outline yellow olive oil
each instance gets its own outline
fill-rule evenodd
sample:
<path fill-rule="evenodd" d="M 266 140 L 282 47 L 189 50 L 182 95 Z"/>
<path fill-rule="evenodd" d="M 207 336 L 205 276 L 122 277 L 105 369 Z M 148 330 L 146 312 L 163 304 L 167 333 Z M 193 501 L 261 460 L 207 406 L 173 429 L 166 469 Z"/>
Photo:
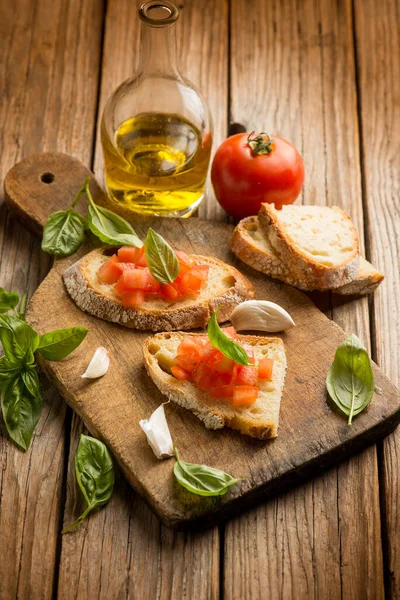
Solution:
<path fill-rule="evenodd" d="M 199 130 L 186 119 L 176 114 L 158 113 L 143 113 L 124 121 L 117 129 L 113 140 L 110 139 L 103 121 L 101 133 L 105 164 L 106 185 L 111 198 L 116 202 L 138 213 L 177 216 L 189 216 L 199 204 L 203 196 L 212 143 L 211 134 L 207 134 L 202 138 Z"/>

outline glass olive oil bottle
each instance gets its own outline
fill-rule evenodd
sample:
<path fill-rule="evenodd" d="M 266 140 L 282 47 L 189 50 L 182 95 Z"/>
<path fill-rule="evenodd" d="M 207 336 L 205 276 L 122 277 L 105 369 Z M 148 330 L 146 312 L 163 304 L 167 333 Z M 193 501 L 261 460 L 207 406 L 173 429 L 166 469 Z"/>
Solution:
<path fill-rule="evenodd" d="M 142 24 L 140 63 L 137 76 L 126 81 L 112 94 L 105 108 L 102 121 L 101 134 L 105 165 L 105 177 L 108 193 L 115 202 L 138 213 L 165 216 L 189 217 L 202 201 L 212 145 L 212 123 L 209 109 L 197 89 L 181 76 L 177 67 L 174 24 L 178 17 L 178 10 L 173 4 L 156 0 L 145 3 L 139 11 Z"/>

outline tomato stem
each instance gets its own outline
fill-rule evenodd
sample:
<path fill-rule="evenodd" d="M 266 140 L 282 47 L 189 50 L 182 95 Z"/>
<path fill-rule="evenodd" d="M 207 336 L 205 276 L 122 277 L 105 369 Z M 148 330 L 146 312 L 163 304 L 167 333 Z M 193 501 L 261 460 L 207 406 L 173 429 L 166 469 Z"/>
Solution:
<path fill-rule="evenodd" d="M 271 154 L 273 150 L 272 146 L 273 140 L 269 134 L 262 132 L 256 136 L 254 131 L 250 133 L 247 139 L 249 145 L 254 154 L 259 155 L 266 155 Z"/>

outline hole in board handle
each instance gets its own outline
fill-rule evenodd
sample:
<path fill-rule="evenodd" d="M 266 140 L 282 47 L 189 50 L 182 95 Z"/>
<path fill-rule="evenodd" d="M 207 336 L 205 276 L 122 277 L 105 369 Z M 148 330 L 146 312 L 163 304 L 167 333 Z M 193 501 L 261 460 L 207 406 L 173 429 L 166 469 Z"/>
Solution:
<path fill-rule="evenodd" d="M 55 177 L 56 176 L 52 173 L 50 172 L 46 172 L 42 174 L 40 178 L 43 183 L 50 184 L 54 181 Z"/>

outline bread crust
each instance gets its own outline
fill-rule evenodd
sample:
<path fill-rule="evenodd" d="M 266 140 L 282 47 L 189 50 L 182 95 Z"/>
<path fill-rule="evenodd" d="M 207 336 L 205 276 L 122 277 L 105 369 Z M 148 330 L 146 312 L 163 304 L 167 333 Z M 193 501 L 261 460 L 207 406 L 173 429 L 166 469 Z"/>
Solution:
<path fill-rule="evenodd" d="M 239 409 L 225 405 L 211 399 L 208 393 L 197 388 L 192 382 L 179 380 L 161 368 L 158 359 L 151 350 L 154 345 L 166 346 L 171 336 L 177 337 L 177 342 L 181 341 L 185 335 L 196 336 L 205 334 L 189 334 L 181 332 L 175 332 L 171 334 L 164 332 L 146 339 L 143 348 L 143 357 L 146 370 L 149 375 L 160 391 L 172 401 L 194 413 L 209 429 L 220 429 L 226 426 L 238 430 L 242 433 L 258 439 L 265 440 L 276 437 L 279 420 L 279 403 L 283 388 L 286 365 L 286 360 L 283 341 L 279 338 L 263 337 L 248 335 L 238 335 L 240 341 L 254 346 L 263 347 L 275 345 L 280 353 L 280 359 L 283 363 L 283 373 L 279 391 L 280 395 L 275 418 L 266 419 L 261 416 L 255 417 L 245 413 Z"/>
<path fill-rule="evenodd" d="M 350 218 L 341 208 L 334 206 L 329 208 L 340 214 L 341 219 L 345 221 L 352 232 L 352 250 L 350 259 L 336 266 L 327 266 L 318 261 L 313 259 L 296 244 L 291 243 L 282 224 L 279 219 L 279 211 L 276 211 L 273 205 L 263 203 L 258 215 L 260 226 L 283 261 L 289 265 L 293 277 L 303 285 L 309 286 L 313 289 L 325 290 L 338 288 L 350 282 L 356 277 L 359 266 L 359 250 L 358 235 Z"/>
<path fill-rule="evenodd" d="M 165 306 L 161 308 L 146 308 L 146 304 L 136 308 L 125 308 L 117 299 L 109 297 L 92 283 L 88 275 L 88 270 L 92 261 L 107 249 L 101 248 L 91 252 L 68 268 L 63 274 L 63 278 L 67 291 L 80 309 L 105 320 L 121 324 L 126 327 L 140 330 L 163 331 L 183 330 L 204 327 L 215 310 L 219 307 L 218 320 L 222 322 L 230 318 L 233 308 L 246 299 L 254 298 L 254 285 L 236 269 L 215 258 L 196 255 L 191 256 L 200 264 L 214 265 L 223 271 L 226 277 L 232 278 L 232 284 L 221 294 L 206 299 L 198 300 L 186 304 L 165 302 Z"/>
<path fill-rule="evenodd" d="M 260 227 L 257 216 L 251 216 L 240 221 L 233 232 L 230 242 L 230 246 L 233 252 L 246 264 L 258 271 L 296 287 L 305 291 L 311 291 L 315 290 L 310 283 L 296 280 L 287 267 L 273 248 L 269 251 L 267 245 L 264 249 L 261 242 L 259 245 L 253 235 L 264 235 Z M 360 256 L 358 274 L 351 282 L 333 290 L 336 293 L 343 295 L 361 295 L 372 293 L 384 279 L 384 275 L 374 268 L 372 264 Z M 327 291 L 326 289 L 316 288 L 320 291 Z"/>

